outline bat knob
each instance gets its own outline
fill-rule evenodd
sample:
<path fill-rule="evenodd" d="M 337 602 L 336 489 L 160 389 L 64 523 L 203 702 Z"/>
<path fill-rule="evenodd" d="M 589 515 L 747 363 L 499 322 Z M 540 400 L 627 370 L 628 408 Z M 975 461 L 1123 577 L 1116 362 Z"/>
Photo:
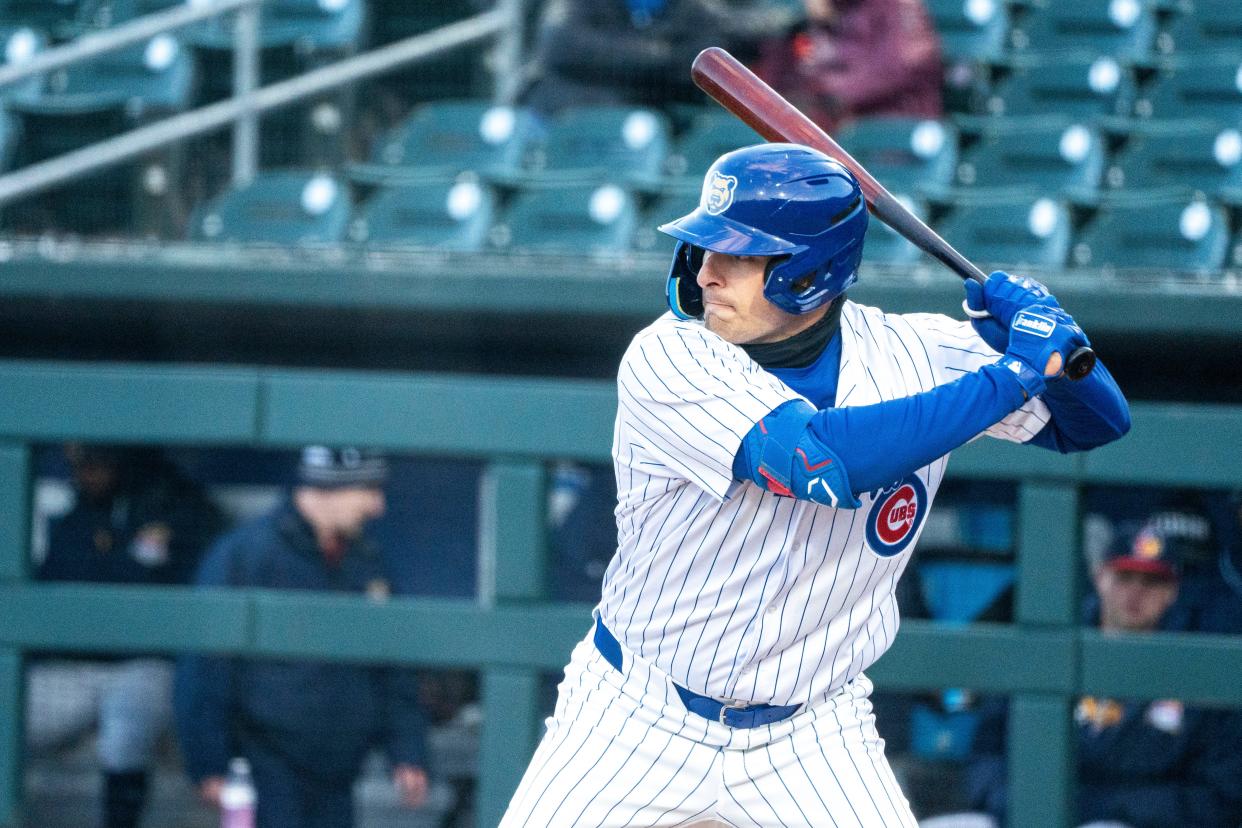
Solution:
<path fill-rule="evenodd" d="M 1065 373 L 1068 378 L 1074 381 L 1080 381 L 1090 374 L 1094 367 L 1097 359 L 1095 353 L 1091 348 L 1084 346 L 1076 349 L 1070 354 L 1065 366 Z"/>

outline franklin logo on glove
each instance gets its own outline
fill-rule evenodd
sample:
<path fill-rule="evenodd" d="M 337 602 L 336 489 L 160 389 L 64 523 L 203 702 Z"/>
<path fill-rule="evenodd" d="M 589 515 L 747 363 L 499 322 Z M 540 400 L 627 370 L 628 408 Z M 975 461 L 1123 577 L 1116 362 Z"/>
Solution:
<path fill-rule="evenodd" d="M 1047 317 L 1038 315 L 1029 311 L 1023 310 L 1014 317 L 1012 328 L 1044 338 L 1050 337 L 1056 327 L 1056 321 Z"/>

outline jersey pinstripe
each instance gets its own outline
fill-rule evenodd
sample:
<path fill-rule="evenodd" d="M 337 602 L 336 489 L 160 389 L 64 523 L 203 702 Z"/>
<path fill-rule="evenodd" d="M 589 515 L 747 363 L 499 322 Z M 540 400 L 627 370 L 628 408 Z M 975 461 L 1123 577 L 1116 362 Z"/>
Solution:
<path fill-rule="evenodd" d="M 732 479 L 732 462 L 743 438 L 755 422 L 782 403 L 801 396 L 702 324 L 665 315 L 635 337 L 617 372 L 619 404 L 612 448 L 618 488 L 618 549 L 606 572 L 599 613 L 624 646 L 688 689 L 713 697 L 781 705 L 811 703 L 835 692 L 877 660 L 890 645 L 900 624 L 893 590 L 913 551 L 922 522 L 896 555 L 875 547 L 865 527 L 874 503 L 887 492 L 863 493 L 859 509 L 844 510 L 780 496 Z M 998 358 L 967 323 L 932 314 L 894 315 L 846 301 L 841 318 L 841 357 L 836 406 L 860 406 L 912 395 L 950 381 Z M 1050 414 L 1037 398 L 985 432 L 1000 438 L 1024 443 L 1042 428 Z M 946 471 L 947 455 L 916 471 L 929 508 Z"/>

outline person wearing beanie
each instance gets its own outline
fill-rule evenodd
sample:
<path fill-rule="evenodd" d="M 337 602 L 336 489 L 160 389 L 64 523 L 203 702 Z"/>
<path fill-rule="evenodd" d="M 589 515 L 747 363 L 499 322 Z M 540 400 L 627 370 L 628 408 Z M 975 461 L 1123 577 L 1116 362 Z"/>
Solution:
<path fill-rule="evenodd" d="M 338 662 L 274 661 L 195 655 L 180 659 L 175 690 L 176 717 L 186 769 L 205 801 L 218 805 L 230 758 L 241 755 L 250 761 L 257 795 L 257 822 L 264 828 L 347 828 L 353 824 L 353 785 L 372 746 L 382 746 L 391 760 L 394 783 L 404 804 L 415 808 L 425 801 L 429 784 L 424 767 L 424 720 L 412 671 Z M 382 453 L 351 447 L 309 446 L 302 451 L 290 497 L 269 513 L 225 536 L 207 553 L 196 582 L 202 587 L 242 587 L 362 593 L 381 601 L 389 595 L 388 579 L 365 528 L 384 513 L 388 465 Z"/>

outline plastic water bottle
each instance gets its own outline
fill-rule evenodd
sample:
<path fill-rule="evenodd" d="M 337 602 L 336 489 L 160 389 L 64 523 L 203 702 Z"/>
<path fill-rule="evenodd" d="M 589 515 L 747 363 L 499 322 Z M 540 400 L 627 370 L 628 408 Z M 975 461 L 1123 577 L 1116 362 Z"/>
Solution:
<path fill-rule="evenodd" d="M 249 762 L 246 758 L 238 757 L 231 760 L 229 766 L 229 774 L 220 794 L 221 816 L 221 828 L 255 828 L 256 791 L 252 780 Z"/>

